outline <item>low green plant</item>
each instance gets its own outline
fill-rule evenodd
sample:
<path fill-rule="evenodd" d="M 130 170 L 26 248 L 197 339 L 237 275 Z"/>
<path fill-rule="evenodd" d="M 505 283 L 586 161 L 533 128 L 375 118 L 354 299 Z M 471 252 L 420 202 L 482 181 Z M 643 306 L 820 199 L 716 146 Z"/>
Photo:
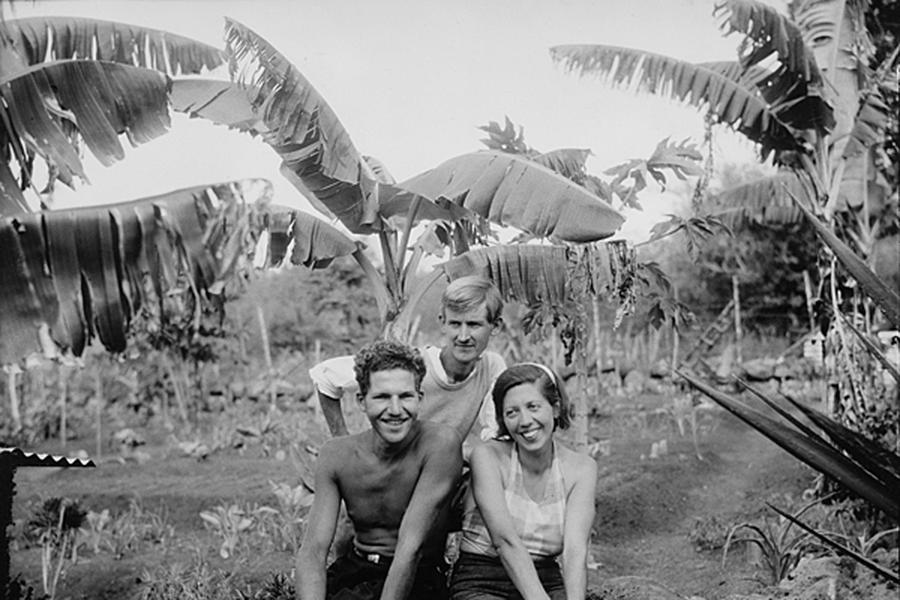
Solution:
<path fill-rule="evenodd" d="M 100 512 L 88 511 L 86 515 L 86 525 L 82 525 L 80 537 L 83 543 L 91 549 L 95 555 L 100 553 L 102 549 L 109 547 L 109 524 L 111 520 L 109 509 L 104 509 Z"/>
<path fill-rule="evenodd" d="M 44 501 L 29 521 L 31 535 L 37 538 L 41 547 L 42 582 L 44 591 L 51 600 L 55 598 L 58 583 L 64 575 L 68 562 L 74 563 L 77 559 L 77 536 L 86 514 L 74 500 L 55 497 Z"/>
<path fill-rule="evenodd" d="M 265 582 L 262 588 L 254 593 L 250 593 L 238 592 L 238 600 L 293 600 L 296 595 L 295 588 L 291 577 L 285 574 L 279 573 L 272 573 Z"/>
<path fill-rule="evenodd" d="M 253 518 L 248 517 L 243 509 L 236 504 L 223 504 L 215 507 L 210 511 L 201 511 L 200 516 L 206 526 L 211 529 L 223 540 L 218 553 L 223 559 L 227 559 L 235 553 L 242 539 L 254 524 Z"/>
<path fill-rule="evenodd" d="M 722 563 L 724 567 L 731 545 L 738 543 L 754 544 L 759 550 L 761 555 L 762 563 L 770 576 L 770 583 L 777 586 L 796 566 L 802 556 L 818 547 L 813 537 L 807 532 L 795 527 L 793 521 L 780 516 L 776 521 L 766 517 L 760 522 L 743 522 L 733 526 L 729 531 L 724 543 Z M 807 504 L 793 514 L 796 519 L 819 503 L 818 499 Z M 739 532 L 746 535 L 735 537 Z"/>
<path fill-rule="evenodd" d="M 50 597 L 36 592 L 33 587 L 27 584 L 21 574 L 12 577 L 5 587 L 7 589 L 0 589 L 0 598 L 7 600 L 44 600 Z"/>
<path fill-rule="evenodd" d="M 125 511 L 118 513 L 110 513 L 109 509 L 104 509 L 100 512 L 88 511 L 86 518 L 86 524 L 82 525 L 80 535 L 83 544 L 89 548 L 96 554 L 107 551 L 118 557 L 122 557 L 131 552 L 138 552 L 144 544 L 165 544 L 175 536 L 174 527 L 169 523 L 165 510 L 158 512 L 145 509 L 137 499 L 132 499 Z"/>
<path fill-rule="evenodd" d="M 141 600 L 216 600 L 233 597 L 237 594 L 233 579 L 236 573 L 211 567 L 199 551 L 193 560 L 165 564 L 152 571 L 145 570 L 141 576 L 142 588 L 138 597 Z"/>
<path fill-rule="evenodd" d="M 692 524 L 688 536 L 694 548 L 699 551 L 713 551 L 724 547 L 727 538 L 729 534 L 730 528 L 729 524 L 715 515 L 712 515 L 707 517 L 695 519 Z"/>
<path fill-rule="evenodd" d="M 870 570 L 886 580 L 896 585 L 900 584 L 900 573 L 891 571 L 885 568 L 881 565 L 851 548 L 832 539 L 832 537 L 816 529 L 805 523 L 798 518 L 782 511 L 776 507 L 768 505 L 784 518 L 795 524 L 809 534 L 821 541 L 824 545 L 841 554 L 847 555 Z M 874 548 L 876 544 L 867 544 L 870 548 Z"/>

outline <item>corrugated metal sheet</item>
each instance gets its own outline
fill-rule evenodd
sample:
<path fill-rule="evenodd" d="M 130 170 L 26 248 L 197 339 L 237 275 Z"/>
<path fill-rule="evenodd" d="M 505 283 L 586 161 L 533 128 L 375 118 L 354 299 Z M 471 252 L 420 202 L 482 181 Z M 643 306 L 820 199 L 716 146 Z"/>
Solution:
<path fill-rule="evenodd" d="M 27 452 L 15 447 L 0 447 L 0 460 L 5 461 L 10 461 L 14 467 L 95 467 L 94 461 L 88 459 L 84 459 L 31 452 Z"/>

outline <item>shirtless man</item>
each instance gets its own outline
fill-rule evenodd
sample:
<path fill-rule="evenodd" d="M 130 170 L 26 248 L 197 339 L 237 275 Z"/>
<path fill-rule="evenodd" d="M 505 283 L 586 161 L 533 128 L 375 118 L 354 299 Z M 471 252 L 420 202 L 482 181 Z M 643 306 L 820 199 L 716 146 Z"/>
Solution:
<path fill-rule="evenodd" d="M 437 600 L 446 597 L 443 557 L 449 501 L 462 473 L 461 440 L 452 427 L 419 420 L 425 364 L 418 351 L 396 342 L 378 341 L 357 353 L 354 369 L 359 388 L 358 401 L 372 428 L 357 434 L 332 438 L 321 449 L 316 468 L 314 501 L 307 519 L 307 528 L 296 561 L 297 596 L 300 600 L 381 599 L 427 598 Z M 335 532 L 342 500 L 355 530 L 351 551 L 326 567 L 326 557 Z"/>
<path fill-rule="evenodd" d="M 468 457 L 472 438 L 488 439 L 497 430 L 491 401 L 485 402 L 495 378 L 505 369 L 505 362 L 501 356 L 486 349 L 490 339 L 501 327 L 502 296 L 491 281 L 479 276 L 465 276 L 452 281 L 443 292 L 441 313 L 438 318 L 442 337 L 442 347 L 427 346 L 421 349 L 428 370 L 422 384 L 424 396 L 420 412 L 420 418 L 447 424 L 454 428 L 465 442 L 464 455 Z M 348 431 L 339 400 L 346 389 L 353 385 L 351 357 L 338 357 L 321 362 L 309 371 L 315 385 L 325 418 L 332 435 L 345 435 Z"/>

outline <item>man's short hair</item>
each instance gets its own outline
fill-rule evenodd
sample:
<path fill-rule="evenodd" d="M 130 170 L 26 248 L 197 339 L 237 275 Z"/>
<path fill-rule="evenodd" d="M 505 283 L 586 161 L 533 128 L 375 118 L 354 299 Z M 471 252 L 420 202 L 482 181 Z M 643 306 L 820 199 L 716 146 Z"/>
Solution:
<path fill-rule="evenodd" d="M 354 361 L 354 373 L 359 389 L 360 396 L 365 396 L 369 390 L 371 373 L 395 369 L 402 369 L 410 372 L 414 375 L 416 391 L 421 391 L 421 384 L 426 371 L 424 360 L 418 350 L 402 343 L 390 340 L 379 340 L 362 348 L 356 355 Z"/>
<path fill-rule="evenodd" d="M 458 278 L 450 282 L 443 292 L 441 300 L 443 309 L 448 309 L 458 312 L 464 312 L 474 309 L 483 303 L 487 310 L 487 319 L 489 323 L 494 324 L 500 319 L 503 305 L 503 301 L 499 291 L 492 281 L 484 277 L 476 275 L 471 275 Z"/>

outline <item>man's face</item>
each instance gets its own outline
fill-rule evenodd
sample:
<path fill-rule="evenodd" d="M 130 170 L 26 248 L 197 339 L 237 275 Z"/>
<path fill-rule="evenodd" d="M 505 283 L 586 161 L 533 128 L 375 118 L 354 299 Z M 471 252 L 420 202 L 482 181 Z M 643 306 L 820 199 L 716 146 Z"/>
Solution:
<path fill-rule="evenodd" d="M 486 349 L 491 336 L 497 328 L 496 324 L 492 324 L 488 321 L 487 306 L 483 303 L 469 311 L 459 312 L 445 307 L 440 321 L 444 345 L 449 351 L 451 356 L 459 363 L 468 364 L 478 359 Z"/>
<path fill-rule="evenodd" d="M 395 444 L 404 440 L 410 432 L 418 414 L 421 395 L 416 389 L 414 373 L 400 368 L 371 372 L 369 376 L 370 385 L 367 394 L 359 397 L 359 401 L 376 434 L 390 444 Z"/>

